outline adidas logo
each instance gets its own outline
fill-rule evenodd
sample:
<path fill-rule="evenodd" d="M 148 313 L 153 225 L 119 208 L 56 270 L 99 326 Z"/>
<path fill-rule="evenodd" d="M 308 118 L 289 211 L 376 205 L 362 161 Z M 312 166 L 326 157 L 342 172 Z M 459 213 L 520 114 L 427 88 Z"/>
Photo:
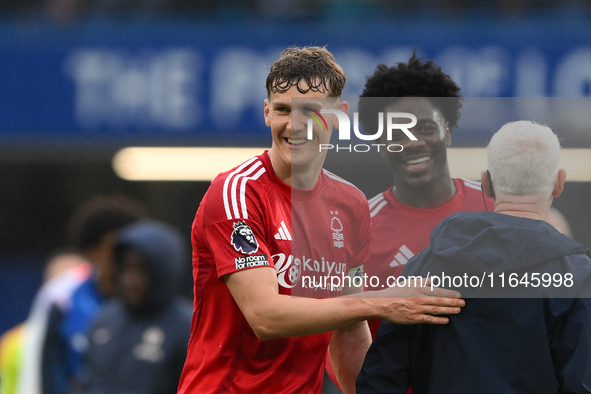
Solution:
<path fill-rule="evenodd" d="M 393 267 L 406 264 L 410 258 L 411 258 L 415 255 L 404 245 L 400 247 L 399 251 L 395 256 L 394 260 L 390 263 L 390 267 Z"/>
<path fill-rule="evenodd" d="M 274 235 L 274 238 L 280 240 L 292 241 L 292 239 L 291 235 L 284 222 L 285 221 L 282 221 L 277 234 Z"/>

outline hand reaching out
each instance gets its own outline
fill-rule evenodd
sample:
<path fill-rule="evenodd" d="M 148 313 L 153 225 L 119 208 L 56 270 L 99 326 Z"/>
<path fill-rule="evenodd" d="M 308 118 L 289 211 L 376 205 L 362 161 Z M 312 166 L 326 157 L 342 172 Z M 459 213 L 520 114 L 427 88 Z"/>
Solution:
<path fill-rule="evenodd" d="M 465 304 L 464 300 L 460 299 L 461 294 L 456 291 L 435 287 L 431 287 L 431 278 L 413 281 L 409 280 L 404 287 L 391 287 L 383 290 L 363 293 L 363 296 L 368 303 L 378 303 L 384 310 L 382 318 L 393 323 L 404 324 L 415 324 L 419 323 L 438 324 L 444 324 L 448 323 L 449 319 L 443 315 L 457 314 Z"/>

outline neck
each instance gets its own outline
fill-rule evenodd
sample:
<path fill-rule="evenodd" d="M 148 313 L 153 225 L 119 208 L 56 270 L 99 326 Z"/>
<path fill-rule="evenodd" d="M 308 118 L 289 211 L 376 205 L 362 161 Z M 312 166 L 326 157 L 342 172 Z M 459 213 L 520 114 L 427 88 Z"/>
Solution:
<path fill-rule="evenodd" d="M 305 190 L 312 190 L 318 181 L 322 167 L 321 165 L 305 165 L 301 166 L 291 165 L 286 165 L 275 157 L 271 149 L 268 154 L 274 171 L 278 178 L 287 185 L 294 188 Z"/>
<path fill-rule="evenodd" d="M 548 217 L 548 213 L 552 202 L 552 198 L 548 199 L 542 198 L 539 196 L 503 196 L 495 198 L 495 212 L 518 217 L 540 220 L 547 221 Z"/>
<path fill-rule="evenodd" d="M 290 183 L 287 184 L 295 188 L 305 190 L 312 190 L 318 181 L 322 168 L 315 169 L 311 168 L 297 170 L 292 167 Z"/>
<path fill-rule="evenodd" d="M 393 187 L 393 195 L 402 203 L 411 206 L 422 208 L 441 204 L 451 199 L 457 192 L 454 181 L 451 177 L 443 177 L 442 179 L 437 181 L 434 185 L 425 189 L 415 189 L 401 185 Z"/>

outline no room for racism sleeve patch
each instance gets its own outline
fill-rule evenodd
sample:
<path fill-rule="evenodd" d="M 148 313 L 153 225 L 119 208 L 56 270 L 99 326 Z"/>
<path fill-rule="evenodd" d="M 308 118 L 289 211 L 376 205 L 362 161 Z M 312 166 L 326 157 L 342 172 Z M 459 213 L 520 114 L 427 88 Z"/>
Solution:
<path fill-rule="evenodd" d="M 238 270 L 242 269 L 255 267 L 262 266 L 269 266 L 269 261 L 266 254 L 262 254 L 258 255 L 243 256 L 235 258 L 236 269 Z"/>

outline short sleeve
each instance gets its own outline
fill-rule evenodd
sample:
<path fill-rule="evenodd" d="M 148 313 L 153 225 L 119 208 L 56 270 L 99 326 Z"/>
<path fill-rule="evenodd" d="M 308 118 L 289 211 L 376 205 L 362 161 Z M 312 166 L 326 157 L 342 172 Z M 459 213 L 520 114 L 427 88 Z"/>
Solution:
<path fill-rule="evenodd" d="M 273 263 L 267 246 L 264 228 L 258 221 L 249 219 L 235 219 L 219 222 L 211 225 L 205 228 L 205 234 L 209 245 L 213 254 L 218 277 L 222 276 L 245 269 L 267 266 L 273 267 Z"/>
<path fill-rule="evenodd" d="M 222 179 L 214 181 L 206 199 L 199 208 L 198 217 L 201 216 L 196 229 L 196 236 L 199 246 L 206 249 L 212 255 L 218 277 L 245 269 L 268 266 L 273 267 L 267 243 L 268 235 L 265 223 L 269 208 L 269 203 L 265 196 L 263 188 L 254 182 L 245 182 L 243 187 L 232 187 L 232 183 Z"/>

